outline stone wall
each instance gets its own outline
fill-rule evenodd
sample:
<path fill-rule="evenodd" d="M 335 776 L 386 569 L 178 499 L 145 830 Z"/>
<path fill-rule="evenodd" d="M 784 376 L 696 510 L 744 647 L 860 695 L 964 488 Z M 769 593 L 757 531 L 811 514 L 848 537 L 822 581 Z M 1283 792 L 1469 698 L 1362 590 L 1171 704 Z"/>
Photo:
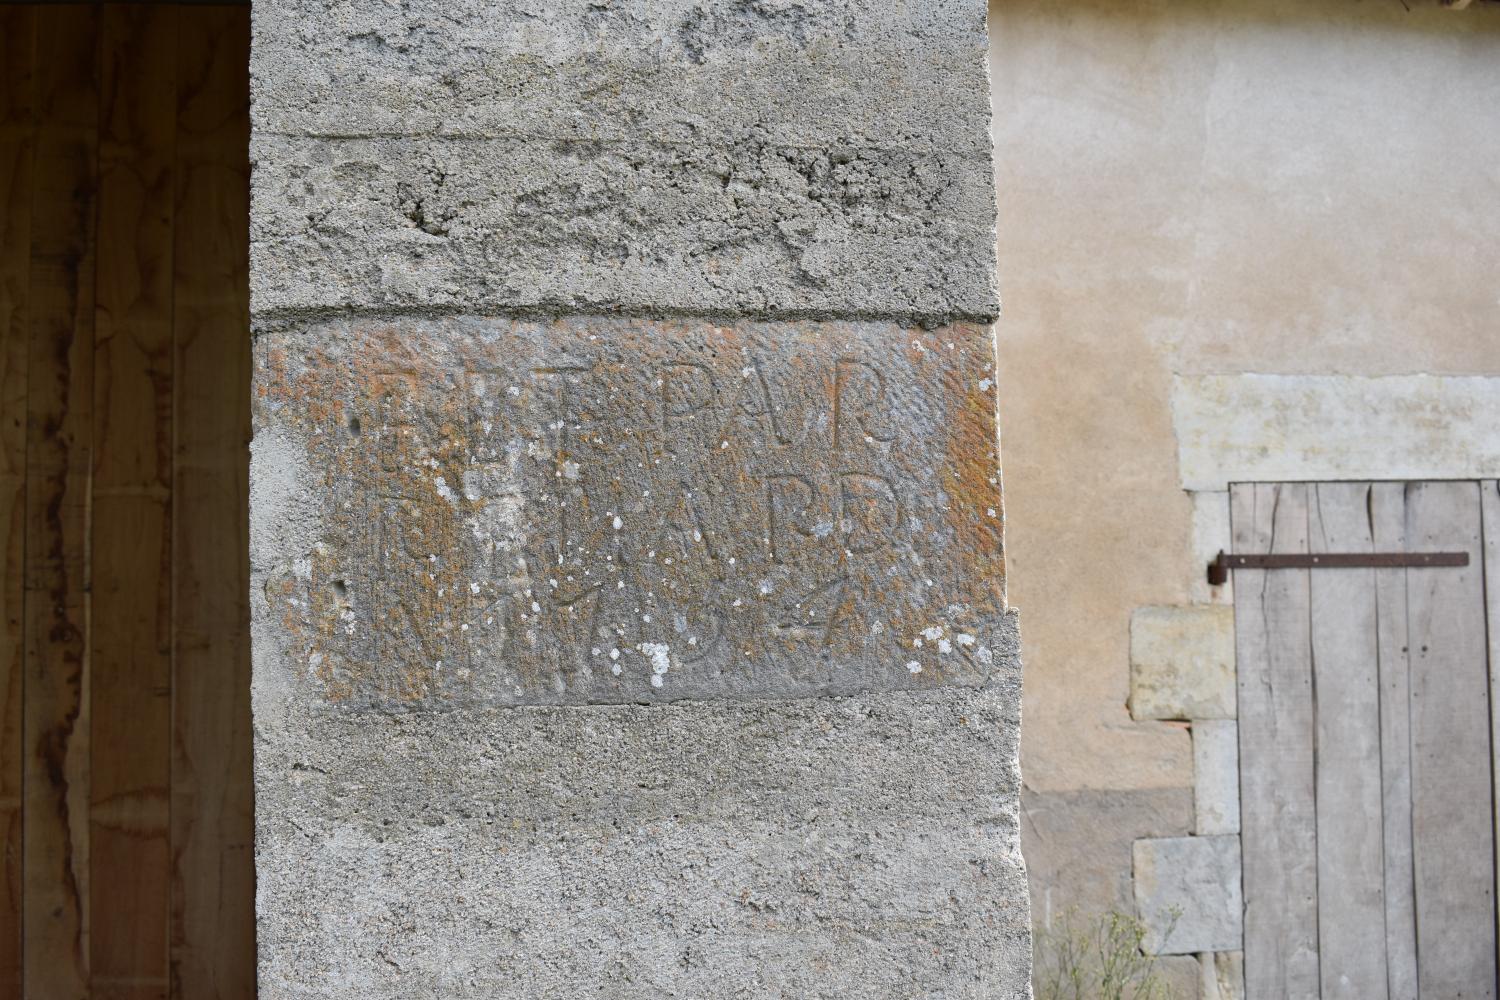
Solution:
<path fill-rule="evenodd" d="M 255 11 L 252 274 L 256 364 L 252 518 L 260 964 L 263 997 L 1027 997 L 1028 898 L 1018 844 L 1019 669 L 1015 616 L 1006 606 L 996 416 L 994 225 L 983 10 L 977 2 L 835 3 L 812 0 L 478 3 L 266 0 Z"/>

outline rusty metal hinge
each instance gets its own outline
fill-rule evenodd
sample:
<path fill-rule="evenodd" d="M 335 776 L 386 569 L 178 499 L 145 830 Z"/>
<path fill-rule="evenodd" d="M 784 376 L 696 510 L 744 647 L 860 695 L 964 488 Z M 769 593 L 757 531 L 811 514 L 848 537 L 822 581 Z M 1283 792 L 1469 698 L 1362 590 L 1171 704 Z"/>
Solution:
<path fill-rule="evenodd" d="M 1227 582 L 1229 571 L 1233 569 L 1266 569 L 1402 568 L 1461 567 L 1469 565 L 1470 559 L 1468 552 L 1410 552 L 1286 554 L 1227 554 L 1221 550 L 1215 560 L 1208 564 L 1208 582 L 1216 587 Z"/>

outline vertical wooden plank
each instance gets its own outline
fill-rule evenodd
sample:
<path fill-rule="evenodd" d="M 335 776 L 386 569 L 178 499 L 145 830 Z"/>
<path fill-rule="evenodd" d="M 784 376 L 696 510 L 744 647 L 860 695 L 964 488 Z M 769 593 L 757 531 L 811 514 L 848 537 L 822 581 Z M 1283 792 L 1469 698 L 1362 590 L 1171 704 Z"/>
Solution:
<path fill-rule="evenodd" d="M 1487 646 L 1491 727 L 1490 760 L 1493 789 L 1500 780 L 1500 700 L 1500 482 L 1492 480 L 1481 483 L 1481 519 L 1484 559 L 1484 589 L 1486 600 Z M 1495 795 L 1492 827 L 1497 832 L 1495 860 L 1496 880 L 1500 883 L 1500 795 Z M 1500 941 L 1500 923 L 1497 923 L 1497 941 Z"/>
<path fill-rule="evenodd" d="M 1377 626 L 1380 684 L 1381 767 L 1385 913 L 1384 924 L 1387 985 L 1390 1000 L 1417 1000 L 1417 970 L 1415 888 L 1412 849 L 1410 685 L 1410 667 L 1407 614 L 1407 579 L 1405 569 L 1375 570 L 1377 597 Z M 1371 514 L 1376 550 L 1386 552 L 1407 551 L 1404 483 L 1375 483 L 1371 495 Z"/>
<path fill-rule="evenodd" d="M 1469 551 L 1472 565 L 1464 568 L 1416 568 L 1407 570 L 1411 665 L 1412 803 L 1420 994 L 1424 997 L 1494 998 L 1496 987 L 1495 886 L 1488 671 L 1478 483 L 1470 482 L 1409 483 L 1406 496 L 1407 539 L 1414 550 Z"/>
<path fill-rule="evenodd" d="M 27 307 L 31 244 L 34 15 L 29 7 L 0 7 L 0 542 L 3 546 L 3 575 L 0 581 L 0 996 L 21 995 L 22 848 L 21 809 L 22 782 L 23 602 L 25 546 L 25 491 L 28 318 Z"/>
<path fill-rule="evenodd" d="M 102 14 L 95 342 L 93 503 L 91 541 L 91 812 L 91 979 L 95 1000 L 143 1000 L 167 997 L 170 888 L 169 799 L 171 743 L 171 592 L 173 165 L 176 106 L 176 8 L 168 5 L 106 5 Z"/>
<path fill-rule="evenodd" d="M 182 8 L 180 27 L 176 249 L 177 452 L 175 490 L 176 647 L 173 782 L 174 919 L 172 936 L 174 996 L 207 1000 L 253 1000 L 255 992 L 254 888 L 248 618 L 248 470 L 250 349 L 248 317 L 248 10 L 241 8 Z"/>
<path fill-rule="evenodd" d="M 1375 575 L 1371 569 L 1320 569 L 1309 574 L 1313 693 L 1319 959 L 1322 1000 L 1383 1000 L 1387 997 L 1384 880 L 1378 631 Z M 1310 485 L 1309 552 L 1373 552 L 1374 546 L 1370 483 L 1332 483 Z"/>
<path fill-rule="evenodd" d="M 36 112 L 28 370 L 25 605 L 23 975 L 27 997 L 71 1000 L 87 996 L 89 943 L 87 547 L 91 432 L 97 97 L 97 10 L 89 6 L 43 5 L 36 9 Z"/>
<path fill-rule="evenodd" d="M 1296 999 L 1317 998 L 1320 988 L 1317 913 L 1317 871 L 1309 580 L 1307 571 L 1238 571 L 1234 579 L 1241 769 L 1243 868 L 1245 903 L 1245 974 L 1247 997 Z M 1305 485 L 1234 485 L 1231 494 L 1231 524 L 1235 551 L 1251 553 L 1306 553 L 1308 545 L 1308 493 Z"/>

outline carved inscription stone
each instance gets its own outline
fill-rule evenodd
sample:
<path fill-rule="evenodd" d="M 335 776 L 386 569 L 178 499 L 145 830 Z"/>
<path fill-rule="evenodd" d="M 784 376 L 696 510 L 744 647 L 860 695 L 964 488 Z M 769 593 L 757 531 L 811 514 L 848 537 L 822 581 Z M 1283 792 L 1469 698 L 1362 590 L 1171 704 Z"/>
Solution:
<path fill-rule="evenodd" d="M 926 331 L 879 323 L 762 323 L 583 318 L 549 321 L 455 319 L 342 322 L 262 334 L 257 343 L 257 423 L 301 449 L 322 504 L 318 539 L 307 551 L 289 552 L 268 576 L 267 599 L 286 636 L 287 658 L 331 703 L 386 710 L 484 704 L 565 704 L 797 696 L 982 683 L 1016 653 L 1014 621 L 1005 604 L 992 338 L 985 326 L 961 324 Z"/>

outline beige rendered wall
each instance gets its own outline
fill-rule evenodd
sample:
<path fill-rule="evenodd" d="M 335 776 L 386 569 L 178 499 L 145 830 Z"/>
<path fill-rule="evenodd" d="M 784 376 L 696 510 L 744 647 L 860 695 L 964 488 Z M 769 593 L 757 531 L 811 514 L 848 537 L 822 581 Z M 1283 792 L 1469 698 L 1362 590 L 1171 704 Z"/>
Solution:
<path fill-rule="evenodd" d="M 1134 721 L 1129 710 L 1131 618 L 1140 608 L 1226 602 L 1200 583 L 1207 553 L 1194 551 L 1192 497 L 1184 488 L 1172 403 L 1174 379 L 1247 373 L 1342 376 L 1498 374 L 1500 365 L 1500 9 L 1477 5 L 1460 12 L 1427 5 L 1340 0 L 1191 2 L 998 0 L 990 5 L 1002 296 L 1000 404 L 1004 442 L 1011 600 L 1022 612 L 1026 670 L 1023 749 L 1027 858 L 1032 870 L 1034 919 L 1044 924 L 1066 906 L 1129 905 L 1132 840 L 1194 834 L 1192 736 L 1186 722 Z"/>

